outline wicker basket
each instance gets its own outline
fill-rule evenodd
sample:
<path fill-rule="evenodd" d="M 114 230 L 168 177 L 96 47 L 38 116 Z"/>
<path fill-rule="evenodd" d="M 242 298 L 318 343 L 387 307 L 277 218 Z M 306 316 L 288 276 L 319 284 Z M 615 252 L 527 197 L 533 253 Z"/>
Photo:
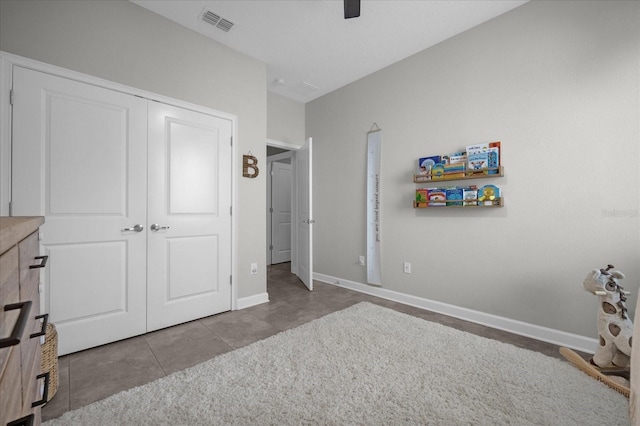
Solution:
<path fill-rule="evenodd" d="M 48 323 L 46 328 L 45 341 L 42 347 L 41 369 L 43 373 L 49 372 L 49 377 L 48 400 L 51 400 L 57 391 L 58 387 L 58 337 L 56 329 L 54 325 L 50 323 Z"/>

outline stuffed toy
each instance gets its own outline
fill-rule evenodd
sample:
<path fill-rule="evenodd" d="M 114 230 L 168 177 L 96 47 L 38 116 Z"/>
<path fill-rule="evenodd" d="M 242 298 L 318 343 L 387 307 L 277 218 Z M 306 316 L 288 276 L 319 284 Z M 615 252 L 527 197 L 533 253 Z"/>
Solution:
<path fill-rule="evenodd" d="M 627 313 L 627 309 L 625 305 L 627 292 L 618 284 L 625 276 L 619 271 L 610 271 L 614 268 L 611 264 L 606 269 L 594 270 L 588 274 L 583 283 L 584 289 L 598 296 L 599 303 L 597 324 L 598 323 L 599 344 L 590 362 L 594 365 L 601 368 L 612 367 L 630 367 L 631 341 L 633 331 L 633 324 Z"/>

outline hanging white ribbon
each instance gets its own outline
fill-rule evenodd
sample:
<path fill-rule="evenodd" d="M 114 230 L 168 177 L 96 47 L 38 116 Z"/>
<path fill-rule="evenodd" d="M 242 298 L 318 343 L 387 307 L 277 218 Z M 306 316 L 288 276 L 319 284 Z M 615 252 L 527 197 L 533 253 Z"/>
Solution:
<path fill-rule="evenodd" d="M 371 130 L 368 134 L 367 141 L 367 243 L 367 281 L 369 284 L 382 285 L 380 244 L 381 240 L 381 214 L 380 216 L 381 204 L 380 192 L 381 184 L 380 176 L 381 144 L 381 129 L 374 123 L 375 130 Z"/>

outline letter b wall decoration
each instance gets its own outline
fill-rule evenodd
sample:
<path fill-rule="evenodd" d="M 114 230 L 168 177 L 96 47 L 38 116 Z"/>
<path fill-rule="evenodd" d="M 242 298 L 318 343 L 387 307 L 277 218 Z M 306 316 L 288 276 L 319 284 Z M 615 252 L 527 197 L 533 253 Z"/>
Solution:
<path fill-rule="evenodd" d="M 256 178 L 259 174 L 259 169 L 257 166 L 258 161 L 256 157 L 252 155 L 243 155 L 243 177 L 252 178 Z"/>

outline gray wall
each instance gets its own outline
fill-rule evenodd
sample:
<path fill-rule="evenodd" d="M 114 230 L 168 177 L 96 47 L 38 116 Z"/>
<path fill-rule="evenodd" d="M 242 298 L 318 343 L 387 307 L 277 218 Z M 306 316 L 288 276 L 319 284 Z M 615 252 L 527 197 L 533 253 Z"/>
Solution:
<path fill-rule="evenodd" d="M 622 284 L 633 293 L 628 304 L 633 314 L 639 279 L 639 148 L 640 2 L 533 1 L 497 18 L 307 104 L 306 109 L 306 134 L 314 138 L 314 272 L 361 283 L 367 282 L 365 269 L 357 264 L 358 256 L 366 253 L 366 134 L 375 121 L 382 130 L 382 252 L 383 288 L 589 337 L 596 337 L 596 298 L 582 290 L 582 282 L 589 270 L 611 263 L 628 275 Z M 482 182 L 502 186 L 506 207 L 499 209 L 412 209 L 415 185 L 411 180 L 419 157 L 454 152 L 470 144 L 501 140 L 506 177 Z M 412 262 L 412 274 L 403 274 L 402 261 Z"/>
<path fill-rule="evenodd" d="M 274 93 L 267 92 L 267 137 L 270 139 L 298 146 L 304 142 L 305 136 L 305 104 L 295 101 Z"/>
<path fill-rule="evenodd" d="M 266 161 L 266 65 L 223 46 L 127 1 L 116 0 L 102 1 L 22 1 L 1 0 L 0 5 L 0 50 L 70 69 L 141 89 L 234 114 L 238 116 L 237 151 L 239 155 L 251 151 L 263 165 Z M 238 271 L 234 274 L 238 284 L 238 296 L 242 298 L 266 292 L 265 217 L 265 174 L 253 179 L 242 178 L 238 162 L 238 204 L 235 212 L 238 232 Z M 260 266 L 258 275 L 249 275 L 251 262 L 257 262 Z"/>

